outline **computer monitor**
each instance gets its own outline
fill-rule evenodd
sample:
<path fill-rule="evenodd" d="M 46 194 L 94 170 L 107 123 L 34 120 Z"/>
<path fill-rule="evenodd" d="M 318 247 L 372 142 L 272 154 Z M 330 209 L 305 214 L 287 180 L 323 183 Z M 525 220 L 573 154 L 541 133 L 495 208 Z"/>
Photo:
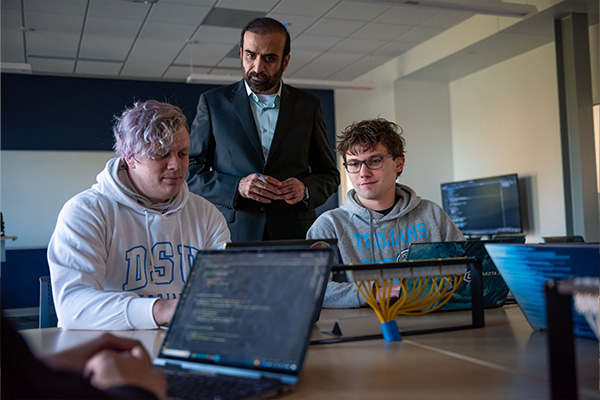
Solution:
<path fill-rule="evenodd" d="M 441 183 L 442 201 L 443 208 L 464 235 L 488 235 L 512 233 L 519 233 L 523 231 L 522 226 L 517 173 L 499 176 L 445 183 Z"/>

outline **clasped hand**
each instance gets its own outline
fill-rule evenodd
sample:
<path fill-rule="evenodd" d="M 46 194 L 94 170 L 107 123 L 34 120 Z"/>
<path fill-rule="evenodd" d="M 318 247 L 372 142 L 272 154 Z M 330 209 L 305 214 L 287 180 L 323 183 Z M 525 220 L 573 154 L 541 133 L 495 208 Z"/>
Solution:
<path fill-rule="evenodd" d="M 65 369 L 89 377 L 91 384 L 101 390 L 126 385 L 137 386 L 152 392 L 160 399 L 165 399 L 167 385 L 163 373 L 157 368 L 153 366 L 150 356 L 139 341 L 116 336 L 109 333 L 105 333 L 93 339 L 60 352 L 43 357 L 43 361 L 52 368 Z"/>
<path fill-rule="evenodd" d="M 295 204 L 299 202 L 304 198 L 305 186 L 301 181 L 295 178 L 291 178 L 281 181 L 267 175 L 263 175 L 251 174 L 241 179 L 238 186 L 238 191 L 243 197 L 267 204 L 275 200 L 283 200 L 289 204 Z"/>

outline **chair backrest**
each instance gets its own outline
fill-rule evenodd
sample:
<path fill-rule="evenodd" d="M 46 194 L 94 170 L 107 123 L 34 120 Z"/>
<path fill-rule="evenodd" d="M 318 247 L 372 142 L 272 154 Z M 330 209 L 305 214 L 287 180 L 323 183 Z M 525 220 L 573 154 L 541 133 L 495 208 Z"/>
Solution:
<path fill-rule="evenodd" d="M 543 239 L 545 243 L 550 243 L 571 242 L 584 242 L 584 238 L 582 236 L 578 235 L 573 235 L 575 236 L 557 236 L 545 237 L 541 238 Z"/>
<path fill-rule="evenodd" d="M 50 277 L 48 276 L 43 276 L 39 278 L 40 286 L 39 316 L 39 328 L 56 327 L 58 322 L 57 316 L 53 299 Z"/>

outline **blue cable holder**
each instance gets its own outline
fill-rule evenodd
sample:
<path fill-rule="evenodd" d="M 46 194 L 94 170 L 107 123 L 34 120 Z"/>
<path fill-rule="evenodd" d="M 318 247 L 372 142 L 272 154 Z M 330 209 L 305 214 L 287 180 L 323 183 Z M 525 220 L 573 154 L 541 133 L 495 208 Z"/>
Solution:
<path fill-rule="evenodd" d="M 309 344 L 328 344 L 352 341 L 379 339 L 383 338 L 387 341 L 400 341 L 405 336 L 432 333 L 436 333 L 484 327 L 483 279 L 481 259 L 470 257 L 457 258 L 420 260 L 411 260 L 407 261 L 348 265 L 334 265 L 331 270 L 334 275 L 334 281 L 336 274 L 346 276 L 346 271 L 353 271 L 410 268 L 431 267 L 466 264 L 471 277 L 471 324 L 405 331 L 400 331 L 395 320 L 381 324 L 382 333 L 356 336 L 344 336 L 340 321 L 336 321 L 332 331 L 323 333 L 334 335 L 332 338 L 312 340 Z M 388 340 L 387 335 L 391 338 L 400 338 L 395 340 Z"/>

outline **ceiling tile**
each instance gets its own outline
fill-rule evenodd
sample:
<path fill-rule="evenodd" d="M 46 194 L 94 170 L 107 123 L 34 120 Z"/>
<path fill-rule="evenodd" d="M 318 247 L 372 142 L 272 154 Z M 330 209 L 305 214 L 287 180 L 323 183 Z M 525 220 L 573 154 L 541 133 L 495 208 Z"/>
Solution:
<path fill-rule="evenodd" d="M 87 6 L 87 1 L 61 0 L 54 0 L 50 1 L 46 0 L 24 0 L 24 10 L 27 12 L 34 11 L 52 14 L 81 15 L 80 16 L 86 15 L 85 14 Z M 3 4 L 6 0 L 2 0 Z"/>
<path fill-rule="evenodd" d="M 308 50 L 304 50 L 296 49 L 292 48 L 290 62 L 288 68 L 293 65 L 298 64 L 304 64 L 310 62 L 315 59 L 322 54 L 322 51 Z"/>
<path fill-rule="evenodd" d="M 340 43 L 331 49 L 331 51 L 336 52 L 352 53 L 357 54 L 363 55 L 371 53 L 388 42 L 384 41 L 373 40 L 359 39 L 354 39 L 352 38 L 344 40 Z"/>
<path fill-rule="evenodd" d="M 169 79 L 178 79 L 185 80 L 190 74 L 190 70 L 189 66 L 179 66 L 173 65 L 175 66 L 171 66 L 163 76 L 164 78 Z M 210 68 L 194 68 L 193 71 L 194 73 L 203 74 L 207 74 L 210 70 Z"/>
<path fill-rule="evenodd" d="M 27 48 L 30 56 L 66 57 L 68 58 L 72 58 L 76 57 L 80 38 L 79 34 L 56 32 L 38 31 L 28 33 Z"/>
<path fill-rule="evenodd" d="M 152 5 L 139 2 L 132 2 L 120 0 L 90 0 L 90 5 L 88 13 L 88 17 L 110 18 L 143 21 Z"/>
<path fill-rule="evenodd" d="M 81 74 L 94 75 L 117 76 L 123 64 L 120 62 L 94 61 L 79 60 L 76 65 L 76 73 Z"/>
<path fill-rule="evenodd" d="M 317 35 L 339 37 L 345 37 L 350 35 L 358 30 L 366 24 L 364 22 L 356 21 L 350 21 L 334 19 L 325 18 L 320 20 L 310 27 L 306 32 L 311 35 Z"/>
<path fill-rule="evenodd" d="M 236 28 L 221 27 L 207 26 L 201 26 L 195 34 L 193 35 L 192 40 L 200 42 L 211 42 L 216 43 L 229 44 L 233 46 L 239 43 L 241 30 Z"/>
<path fill-rule="evenodd" d="M 383 4 L 360 2 L 348 1 L 344 1 L 330 11 L 327 15 L 328 18 L 332 18 L 348 20 L 363 21 L 370 21 L 379 16 L 391 8 L 391 6 Z"/>
<path fill-rule="evenodd" d="M 0 48 L 1 52 L 0 58 L 2 62 L 23 63 L 25 62 L 25 57 L 23 35 L 21 31 L 17 29 L 2 29 L 1 44 Z"/>
<path fill-rule="evenodd" d="M 239 58 L 224 58 L 218 65 L 218 67 L 231 68 L 241 68 L 241 62 Z"/>
<path fill-rule="evenodd" d="M 41 58 L 30 56 L 28 61 L 31 66 L 33 71 L 37 73 L 58 73 L 69 74 L 73 72 L 74 66 L 74 60 L 69 60 L 53 58 Z"/>
<path fill-rule="evenodd" d="M 398 25 L 375 23 L 370 23 L 355 33 L 350 37 L 360 39 L 385 40 L 392 40 L 409 31 L 413 27 L 406 25 Z"/>
<path fill-rule="evenodd" d="M 313 63 L 319 64 L 336 65 L 342 68 L 354 62 L 363 57 L 363 55 L 361 54 L 341 53 L 330 51 L 323 54 L 313 61 Z"/>
<path fill-rule="evenodd" d="M 140 76 L 156 78 L 160 78 L 171 65 L 172 61 L 180 50 L 173 47 L 173 42 L 169 41 L 149 40 L 137 40 L 121 72 L 122 76 Z"/>
<path fill-rule="evenodd" d="M 283 76 L 284 80 L 285 80 L 286 77 L 292 77 L 294 73 L 298 71 L 303 68 L 306 64 L 304 63 L 305 64 L 295 63 L 297 64 L 289 65 L 288 66 Z"/>
<path fill-rule="evenodd" d="M 276 13 L 274 14 L 269 14 L 269 17 L 273 18 L 279 21 L 285 25 L 292 39 L 305 31 L 319 19 L 315 17 L 304 16 L 300 16 L 288 14 L 280 14 Z"/>
<path fill-rule="evenodd" d="M 437 35 L 444 30 L 440 28 L 418 26 L 413 28 L 406 33 L 395 39 L 400 41 L 418 43 L 423 42 Z"/>
<path fill-rule="evenodd" d="M 210 7 L 201 7 L 189 5 L 172 4 L 157 2 L 152 8 L 148 17 L 149 21 L 168 23 L 173 23 L 198 26 L 204 19 L 210 10 Z"/>
<path fill-rule="evenodd" d="M 215 68 L 211 70 L 210 74 L 213 75 L 223 75 L 232 76 L 232 81 L 240 80 L 242 78 L 242 74 L 240 69 L 222 68 Z"/>
<path fill-rule="evenodd" d="M 296 72 L 287 77 L 289 78 L 302 79 L 325 79 L 329 76 L 341 69 L 341 67 L 336 65 L 330 64 L 325 64 L 317 63 L 313 62 Z"/>
<path fill-rule="evenodd" d="M 19 29 L 22 25 L 21 20 L 21 10 L 6 9 L 5 10 L 3 6 L 1 14 L 1 20 L 2 34 L 4 34 L 5 28 L 15 28 Z"/>
<path fill-rule="evenodd" d="M 83 26 L 84 19 L 84 15 L 53 14 L 49 13 L 31 12 L 27 12 L 25 20 L 26 26 L 36 31 L 43 31 L 66 32 L 80 34 Z"/>
<path fill-rule="evenodd" d="M 21 1 L 19 0 L 3 0 L 0 2 L 2 13 L 6 12 L 4 11 L 15 10 L 20 11 L 21 9 Z"/>
<path fill-rule="evenodd" d="M 394 57 L 376 56 L 365 56 L 356 62 L 352 64 L 329 76 L 329 79 L 336 80 L 347 81 L 351 81 L 392 59 Z"/>
<path fill-rule="evenodd" d="M 195 46 L 186 45 L 182 52 L 178 56 L 174 63 L 177 64 L 190 65 L 190 56 L 192 50 L 193 52 L 193 66 L 210 67 L 215 66 L 223 60 L 230 50 L 231 46 L 225 44 L 205 43 L 198 43 L 193 45 Z"/>
<path fill-rule="evenodd" d="M 170 4 L 192 5 L 194 6 L 213 7 L 217 2 L 217 0 L 160 0 L 161 3 Z"/>
<path fill-rule="evenodd" d="M 431 8 L 402 5 L 391 7 L 386 13 L 379 17 L 376 21 L 382 23 L 409 25 L 418 25 L 440 13 L 440 10 Z"/>
<path fill-rule="evenodd" d="M 458 24 L 475 15 L 474 13 L 470 13 L 462 11 L 442 11 L 431 18 L 423 22 L 422 26 L 436 27 L 437 28 L 447 29 Z"/>
<path fill-rule="evenodd" d="M 320 17 L 328 11 L 332 9 L 335 5 L 339 3 L 339 0 L 304 0 L 300 1 L 296 0 L 284 0 L 271 12 L 281 14 L 285 14 Z"/>
<path fill-rule="evenodd" d="M 374 51 L 372 55 L 381 56 L 390 56 L 395 57 L 400 55 L 407 51 L 415 46 L 415 43 L 407 42 L 394 41 L 390 42 Z"/>
<path fill-rule="evenodd" d="M 219 0 L 216 6 L 220 8 L 225 8 L 243 10 L 259 11 L 264 12 L 268 12 L 277 4 L 279 0 Z"/>
<path fill-rule="evenodd" d="M 156 40 L 160 42 L 174 42 L 178 49 L 182 48 L 191 36 L 195 29 L 193 26 L 167 23 L 152 22 L 148 21 L 144 25 L 141 30 L 138 39 L 151 40 Z"/>
<path fill-rule="evenodd" d="M 301 50 L 327 50 L 331 48 L 340 42 L 343 39 L 338 37 L 323 36 L 319 36 L 307 34 L 303 34 L 297 38 L 292 40 L 291 49 L 293 53 L 296 49 Z"/>
<path fill-rule="evenodd" d="M 126 20 L 119 20 L 103 18 L 89 18 L 86 24 L 84 33 L 80 48 L 80 56 L 84 58 L 105 59 L 113 61 L 120 60 L 125 60 L 133 44 L 141 24 L 134 24 L 130 21 Z"/>

